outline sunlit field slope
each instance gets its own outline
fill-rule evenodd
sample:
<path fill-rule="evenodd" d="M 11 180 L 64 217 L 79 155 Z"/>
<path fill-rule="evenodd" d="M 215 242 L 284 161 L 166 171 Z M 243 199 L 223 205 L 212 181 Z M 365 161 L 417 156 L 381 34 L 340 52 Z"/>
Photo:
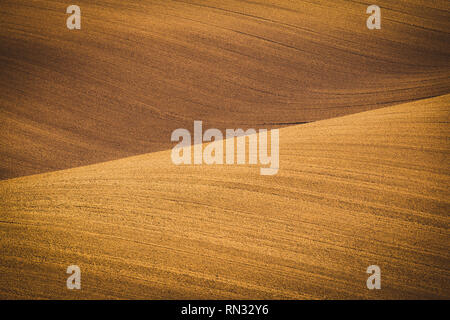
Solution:
<path fill-rule="evenodd" d="M 0 268 L 0 298 L 163 298 L 167 299 L 226 298 L 318 299 L 325 298 L 440 298 L 450 299 L 449 164 L 449 131 L 450 99 L 449 95 L 441 97 L 280 129 L 280 172 L 273 176 L 260 176 L 258 167 L 245 165 L 211 166 L 174 166 L 170 159 L 170 151 L 157 152 L 84 167 L 1 181 L 0 186 L 1 207 L 0 236 L 1 259 Z M 74 264 L 80 266 L 82 273 L 82 290 L 66 290 L 66 267 Z M 382 269 L 382 290 L 366 289 L 366 268 L 376 264 Z"/>
<path fill-rule="evenodd" d="M 96 163 L 171 148 L 170 134 L 175 128 L 192 126 L 193 120 L 203 120 L 207 126 L 219 128 L 277 127 L 324 119 L 443 94 L 450 92 L 450 15 L 447 0 L 375 1 L 382 9 L 382 30 L 368 30 L 366 24 L 368 3 L 358 1 L 326 0 L 317 1 L 259 0 L 251 1 L 217 0 L 75 1 L 81 8 L 81 30 L 68 30 L 66 26 L 66 9 L 73 1 L 43 1 L 15 0 L 1 2 L 0 25 L 0 179 L 9 178 Z"/>

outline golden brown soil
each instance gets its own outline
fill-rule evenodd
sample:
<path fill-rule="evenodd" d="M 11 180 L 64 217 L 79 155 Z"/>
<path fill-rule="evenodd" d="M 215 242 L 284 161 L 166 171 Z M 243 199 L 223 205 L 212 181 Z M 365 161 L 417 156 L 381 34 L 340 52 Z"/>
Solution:
<path fill-rule="evenodd" d="M 163 298 L 171 299 L 220 298 L 365 298 L 450 298 L 450 241 L 449 222 L 450 196 L 449 135 L 450 95 L 280 129 L 280 172 L 274 176 L 260 176 L 258 166 L 174 166 L 168 150 L 77 168 L 8 180 L 0 182 L 1 211 L 0 232 L 1 263 L 0 294 L 2 298 Z M 82 290 L 66 290 L 66 267 L 73 264 L 80 265 L 82 272 Z M 366 268 L 374 263 L 382 269 L 382 289 L 370 291 L 366 287 Z"/>

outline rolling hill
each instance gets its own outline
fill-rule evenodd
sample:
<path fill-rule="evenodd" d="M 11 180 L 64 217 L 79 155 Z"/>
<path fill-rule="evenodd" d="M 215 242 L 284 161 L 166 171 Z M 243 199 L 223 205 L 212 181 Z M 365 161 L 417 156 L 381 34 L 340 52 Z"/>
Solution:
<path fill-rule="evenodd" d="M 133 2 L 114 0 L 93 2 L 82 0 L 75 2 L 81 7 L 82 29 L 70 31 L 66 27 L 66 7 L 74 3 L 65 1 L 3 1 L 0 22 L 0 180 L 101 162 L 171 148 L 170 133 L 177 128 L 187 128 L 195 120 L 202 120 L 211 128 L 274 128 L 325 119 L 449 93 L 450 85 L 449 39 L 450 19 L 447 0 L 376 1 L 382 9 L 382 29 L 371 31 L 366 28 L 368 2 L 332 0 L 310 1 L 271 1 L 203 0 L 181 1 L 152 0 Z"/>
<path fill-rule="evenodd" d="M 450 95 L 280 129 L 280 172 L 273 176 L 260 176 L 258 167 L 249 165 L 175 166 L 170 159 L 170 150 L 152 153 L 81 167 L 0 181 L 0 246 L 2 251 L 0 269 L 0 298 L 48 298 L 83 299 L 94 298 L 187 299 L 321 299 L 325 298 L 348 299 L 407 299 L 450 299 L 449 164 L 449 133 Z M 82 290 L 66 290 L 66 267 L 73 264 L 80 266 L 82 273 Z M 376 264 L 382 270 L 382 290 L 366 289 L 366 267 Z"/>

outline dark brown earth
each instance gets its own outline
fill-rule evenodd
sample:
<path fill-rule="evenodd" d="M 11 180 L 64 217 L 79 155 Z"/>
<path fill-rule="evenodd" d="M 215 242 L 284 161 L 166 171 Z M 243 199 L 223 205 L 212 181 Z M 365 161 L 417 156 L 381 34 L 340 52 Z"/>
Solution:
<path fill-rule="evenodd" d="M 73 167 L 171 148 L 170 135 L 175 128 L 192 128 L 193 120 L 203 120 L 205 127 L 237 128 L 281 126 L 324 119 L 448 93 L 450 89 L 450 15 L 447 1 L 376 1 L 382 8 L 382 30 L 371 31 L 366 28 L 366 4 L 356 1 L 261 1 L 165 1 L 76 1 L 82 12 L 82 30 L 69 31 L 66 26 L 66 8 L 70 3 L 66 1 L 20 1 L 2 1 L 0 37 L 0 178 L 8 178 Z"/>

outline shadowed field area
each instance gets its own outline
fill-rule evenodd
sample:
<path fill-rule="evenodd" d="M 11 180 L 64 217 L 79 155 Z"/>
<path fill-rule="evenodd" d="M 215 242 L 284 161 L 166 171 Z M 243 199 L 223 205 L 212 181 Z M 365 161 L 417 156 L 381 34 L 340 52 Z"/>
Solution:
<path fill-rule="evenodd" d="M 257 166 L 174 166 L 170 160 L 170 151 L 157 152 L 94 165 L 9 180 L 0 182 L 1 211 L 0 232 L 1 263 L 0 294 L 2 298 L 161 298 L 169 299 L 224 298 L 320 299 L 325 298 L 450 298 L 449 167 L 449 133 L 450 95 L 441 97 L 280 129 L 280 172 L 274 176 L 260 176 Z M 66 290 L 66 267 L 73 264 L 80 265 L 82 272 L 82 290 Z M 382 290 L 369 291 L 366 287 L 366 268 L 374 263 L 382 269 Z"/>
<path fill-rule="evenodd" d="M 449 38 L 450 20 L 448 1 L 389 1 L 375 1 L 382 7 L 382 30 L 369 31 L 366 27 L 366 2 L 333 0 L 309 1 L 234 1 L 230 0 L 154 1 L 76 1 L 82 12 L 82 30 L 69 31 L 66 27 L 66 7 L 74 3 L 67 1 L 2 1 L 0 16 L 0 178 L 4 179 L 85 165 L 140 154 L 164 150 L 171 148 L 170 135 L 173 129 L 191 127 L 193 120 L 203 120 L 206 126 L 220 128 L 277 127 L 324 119 L 448 93 L 450 86 Z"/>

